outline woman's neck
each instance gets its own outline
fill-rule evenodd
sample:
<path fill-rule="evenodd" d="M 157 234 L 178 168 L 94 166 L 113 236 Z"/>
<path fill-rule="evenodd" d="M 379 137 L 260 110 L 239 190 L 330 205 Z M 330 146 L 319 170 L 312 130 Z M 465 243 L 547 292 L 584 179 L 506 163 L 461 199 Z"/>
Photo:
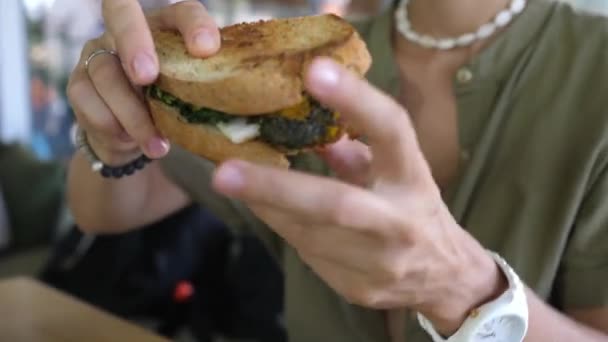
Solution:
<path fill-rule="evenodd" d="M 424 34 L 428 34 L 437 37 L 455 37 L 467 33 L 476 31 L 480 26 L 490 21 L 495 17 L 497 13 L 506 8 L 511 0 L 410 0 L 409 8 L 409 18 L 415 31 Z"/>
<path fill-rule="evenodd" d="M 482 25 L 489 22 L 502 10 L 507 8 L 511 0 L 410 0 L 408 7 L 408 17 L 414 30 L 421 34 L 430 35 L 438 38 L 457 37 L 463 34 L 474 32 Z M 468 47 L 445 51 L 424 48 L 408 41 L 395 31 L 394 39 L 395 51 L 398 59 L 405 59 L 423 61 L 426 65 L 432 60 L 436 60 L 441 64 L 446 64 L 447 69 L 452 70 L 463 64 L 487 45 L 491 39 L 477 42 Z"/>

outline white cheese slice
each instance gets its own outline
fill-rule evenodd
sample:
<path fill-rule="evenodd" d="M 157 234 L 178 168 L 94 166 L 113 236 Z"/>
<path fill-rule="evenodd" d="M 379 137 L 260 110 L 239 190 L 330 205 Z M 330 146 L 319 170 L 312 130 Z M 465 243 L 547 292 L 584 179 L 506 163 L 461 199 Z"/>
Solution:
<path fill-rule="evenodd" d="M 259 136 L 260 132 L 260 127 L 258 124 L 254 124 L 248 123 L 246 119 L 241 118 L 235 119 L 228 122 L 222 122 L 217 124 L 218 129 L 235 144 L 239 144 L 253 139 Z"/>

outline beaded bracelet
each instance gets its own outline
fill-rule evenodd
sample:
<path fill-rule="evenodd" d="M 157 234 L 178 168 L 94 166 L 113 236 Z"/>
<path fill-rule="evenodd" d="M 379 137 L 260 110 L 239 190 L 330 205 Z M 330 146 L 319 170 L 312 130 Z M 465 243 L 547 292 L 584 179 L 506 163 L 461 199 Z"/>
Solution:
<path fill-rule="evenodd" d="M 84 154 L 91 164 L 91 170 L 94 172 L 99 172 L 102 177 L 107 178 L 114 178 L 118 179 L 124 176 L 129 176 L 142 169 L 153 160 L 143 154 L 132 161 L 122 166 L 112 167 L 104 164 L 97 156 L 89 144 L 87 139 L 86 132 L 78 126 L 76 126 L 75 139 L 75 144 Z"/>

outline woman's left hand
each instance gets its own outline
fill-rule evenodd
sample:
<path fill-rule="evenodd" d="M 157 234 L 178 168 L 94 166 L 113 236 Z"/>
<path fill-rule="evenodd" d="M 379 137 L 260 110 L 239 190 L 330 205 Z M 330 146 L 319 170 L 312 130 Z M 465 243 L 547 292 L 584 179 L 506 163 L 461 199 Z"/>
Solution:
<path fill-rule="evenodd" d="M 482 246 L 459 226 L 446 207 L 417 141 L 416 135 L 406 111 L 391 98 L 331 61 L 320 59 L 312 63 L 306 78 L 306 89 L 322 103 L 340 112 L 345 121 L 367 137 L 369 146 L 356 141 L 342 140 L 322 153 L 339 176 L 339 180 L 261 166 L 238 161 L 229 161 L 219 167 L 214 178 L 214 187 L 218 192 L 243 201 L 265 222 L 292 246 L 306 263 L 331 287 L 351 303 L 375 309 L 411 309 L 422 313 L 433 322 L 439 331 L 448 334 L 458 329 L 470 310 L 500 293 L 506 282 L 495 263 Z"/>

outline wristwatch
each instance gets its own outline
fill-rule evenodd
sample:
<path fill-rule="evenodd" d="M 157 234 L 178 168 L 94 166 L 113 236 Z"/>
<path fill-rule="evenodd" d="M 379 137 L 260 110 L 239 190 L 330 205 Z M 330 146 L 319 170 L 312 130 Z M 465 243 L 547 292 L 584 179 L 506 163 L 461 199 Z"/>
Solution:
<path fill-rule="evenodd" d="M 418 321 L 422 328 L 430 335 L 434 342 L 522 342 L 528 329 L 528 308 L 524 286 L 516 273 L 503 258 L 493 252 L 489 252 L 508 280 L 509 288 L 496 299 L 477 308 L 472 311 L 458 331 L 451 336 L 446 338 L 442 337 L 435 329 L 430 321 L 421 314 L 417 314 Z"/>

